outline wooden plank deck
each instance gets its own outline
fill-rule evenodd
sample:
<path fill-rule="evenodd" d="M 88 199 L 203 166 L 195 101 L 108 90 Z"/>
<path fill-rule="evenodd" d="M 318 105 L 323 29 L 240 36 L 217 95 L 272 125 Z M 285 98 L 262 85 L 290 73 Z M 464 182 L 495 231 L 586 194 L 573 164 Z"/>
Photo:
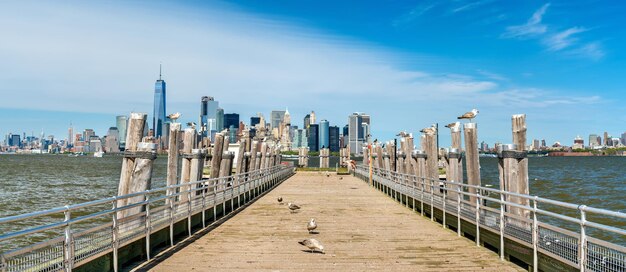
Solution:
<path fill-rule="evenodd" d="M 200 238 L 164 258 L 158 258 L 138 270 L 149 269 L 155 271 L 370 271 L 374 270 L 395 271 L 525 271 L 519 267 L 506 261 L 500 261 L 497 254 L 481 247 L 477 247 L 474 242 L 457 236 L 455 232 L 448 230 L 400 205 L 352 176 L 345 176 L 341 179 L 335 175 L 327 177 L 318 173 L 305 173 L 299 172 L 250 206 Z M 326 254 L 309 253 L 298 241 L 313 236 L 325 245 Z M 281 195 L 285 202 L 294 202 L 303 207 L 299 213 L 291 214 L 286 205 L 279 205 L 275 199 Z M 316 218 L 319 234 L 307 234 L 306 225 L 310 218 Z"/>

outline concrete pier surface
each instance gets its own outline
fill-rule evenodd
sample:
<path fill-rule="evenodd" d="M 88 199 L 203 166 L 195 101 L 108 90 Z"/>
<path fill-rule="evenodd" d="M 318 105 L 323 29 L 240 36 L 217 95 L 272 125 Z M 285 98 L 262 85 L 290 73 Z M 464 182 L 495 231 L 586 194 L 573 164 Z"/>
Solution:
<path fill-rule="evenodd" d="M 455 233 L 401 205 L 352 176 L 339 176 L 331 174 L 299 172 L 279 186 L 219 226 L 185 246 L 157 257 L 137 270 L 164 271 L 382 271 L 525 271 L 511 262 L 500 260 L 497 254 L 483 247 L 478 247 L 470 240 L 460 237 Z M 311 253 L 297 242 L 307 238 L 315 238 L 324 245 L 326 254 Z M 317 234 L 308 234 L 306 226 L 310 218 L 315 218 L 318 225 Z M 287 206 L 288 201 L 302 207 L 297 213 L 291 213 Z M 284 205 L 277 203 L 277 196 L 282 196 Z"/>

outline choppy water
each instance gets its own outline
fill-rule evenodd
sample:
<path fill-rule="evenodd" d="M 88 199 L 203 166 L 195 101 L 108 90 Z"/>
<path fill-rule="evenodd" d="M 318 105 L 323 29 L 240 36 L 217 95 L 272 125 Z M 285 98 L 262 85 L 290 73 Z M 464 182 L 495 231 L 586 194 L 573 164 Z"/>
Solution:
<path fill-rule="evenodd" d="M 0 155 L 0 217 L 20 214 L 109 197 L 116 194 L 121 167 L 121 156 L 106 156 L 102 158 L 84 157 L 70 157 L 63 155 Z M 626 212 L 626 157 L 539 157 L 529 159 L 530 193 L 546 198 L 612 210 Z M 481 158 L 481 175 L 483 184 L 498 188 L 497 158 Z M 159 157 L 155 162 L 152 187 L 164 187 L 166 172 L 166 157 Z M 590 216 L 597 222 L 608 224 L 626 229 L 626 220 L 615 220 L 608 218 Z M 6 226 L 0 225 L 0 233 L 41 222 L 15 223 Z M 595 231 L 594 235 L 599 238 L 618 241 L 621 245 L 626 238 Z M 540 207 L 577 217 L 577 212 L 548 206 Z M 553 223 L 576 231 L 576 226 L 557 222 Z"/>

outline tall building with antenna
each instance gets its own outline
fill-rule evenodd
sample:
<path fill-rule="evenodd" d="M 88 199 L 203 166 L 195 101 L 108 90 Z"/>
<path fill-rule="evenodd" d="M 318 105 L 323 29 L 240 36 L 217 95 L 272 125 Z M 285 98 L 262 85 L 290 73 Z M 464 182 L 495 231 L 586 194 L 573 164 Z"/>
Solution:
<path fill-rule="evenodd" d="M 153 125 L 154 137 L 158 138 L 163 136 L 166 131 L 166 123 L 165 125 L 166 117 L 166 84 L 164 80 L 162 80 L 162 70 L 160 64 L 159 79 L 155 82 L 154 100 Z"/>

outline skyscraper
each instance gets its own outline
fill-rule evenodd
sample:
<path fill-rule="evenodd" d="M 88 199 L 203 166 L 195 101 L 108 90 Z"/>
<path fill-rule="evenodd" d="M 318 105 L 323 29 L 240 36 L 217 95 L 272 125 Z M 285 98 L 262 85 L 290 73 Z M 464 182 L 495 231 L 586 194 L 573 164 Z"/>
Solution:
<path fill-rule="evenodd" d="M 331 152 L 338 152 L 340 148 L 340 140 L 339 127 L 337 126 L 330 126 L 329 129 L 329 147 Z"/>
<path fill-rule="evenodd" d="M 164 135 L 165 131 L 166 105 L 166 84 L 164 80 L 162 80 L 161 67 L 160 65 L 160 70 L 159 79 L 155 82 L 154 100 L 153 123 L 154 136 L 158 138 Z"/>
<path fill-rule="evenodd" d="M 303 125 L 303 129 L 307 130 L 311 122 L 310 121 L 310 116 L 308 113 L 304 118 Z"/>
<path fill-rule="evenodd" d="M 320 121 L 319 126 L 319 142 L 318 144 L 320 148 L 329 148 L 329 122 L 325 119 Z"/>
<path fill-rule="evenodd" d="M 261 119 L 260 117 L 254 117 L 254 116 L 250 118 L 250 126 L 253 127 L 257 124 L 259 124 Z"/>
<path fill-rule="evenodd" d="M 116 126 L 118 130 L 119 134 L 119 146 L 120 150 L 126 149 L 125 148 L 126 138 L 128 117 L 124 115 L 119 115 L 121 116 L 116 116 Z"/>
<path fill-rule="evenodd" d="M 224 128 L 231 129 L 231 127 L 234 128 L 235 131 L 238 130 L 239 124 L 239 114 L 235 113 L 227 113 L 229 114 L 224 114 Z"/>
<path fill-rule="evenodd" d="M 70 121 L 70 125 L 68 129 L 68 135 L 69 135 L 68 139 L 67 146 L 72 146 L 73 144 L 73 129 L 72 124 Z"/>
<path fill-rule="evenodd" d="M 605 131 L 604 134 L 604 146 L 609 146 L 610 144 L 610 135 L 609 137 L 608 132 Z"/>
<path fill-rule="evenodd" d="M 211 131 L 217 131 L 216 124 L 216 116 L 219 105 L 218 101 L 215 101 L 213 97 L 208 96 L 204 96 L 201 98 L 200 121 L 200 129 L 205 136 L 209 136 Z"/>
<path fill-rule="evenodd" d="M 369 137 L 370 125 L 370 116 L 363 113 L 356 112 L 349 116 L 348 125 L 348 144 L 352 154 L 360 154 L 362 151 L 362 147 L 365 142 Z"/>
<path fill-rule="evenodd" d="M 272 129 L 277 128 L 279 128 L 281 122 L 283 121 L 284 117 L 286 111 L 274 110 L 273 112 L 272 110 L 270 117 L 271 127 Z"/>
<path fill-rule="evenodd" d="M 221 108 L 217 108 L 216 113 L 216 129 L 214 129 L 218 132 L 222 131 L 225 127 L 224 126 L 224 110 Z"/>
<path fill-rule="evenodd" d="M 308 131 L 307 139 L 308 141 L 309 151 L 319 151 L 319 146 L 318 142 L 319 138 L 319 125 L 317 124 L 310 124 Z"/>

